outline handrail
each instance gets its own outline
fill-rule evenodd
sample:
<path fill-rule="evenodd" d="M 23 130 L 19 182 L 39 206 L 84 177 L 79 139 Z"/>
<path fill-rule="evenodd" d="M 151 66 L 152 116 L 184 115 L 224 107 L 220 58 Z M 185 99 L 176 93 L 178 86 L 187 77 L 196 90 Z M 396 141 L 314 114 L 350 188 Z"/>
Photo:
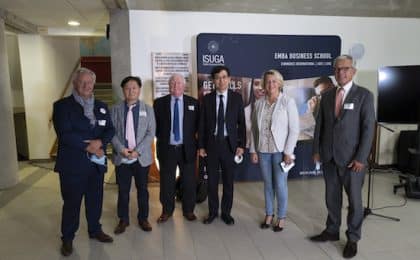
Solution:
<path fill-rule="evenodd" d="M 65 87 L 60 96 L 59 99 L 62 99 L 67 92 L 69 87 L 70 87 L 73 75 L 80 66 L 81 60 L 81 58 L 79 57 L 66 83 Z M 58 141 L 57 138 L 56 138 L 51 148 L 49 153 L 50 155 L 50 157 L 52 157 L 54 150 L 57 145 Z M 48 126 L 50 130 L 53 124 L 53 112 L 51 112 L 51 113 L 48 125 Z"/>
<path fill-rule="evenodd" d="M 78 68 L 80 67 L 81 59 L 82 58 L 79 58 L 76 63 L 76 64 L 73 69 L 66 83 L 65 87 L 62 92 L 59 98 L 60 99 L 62 99 L 66 93 L 68 89 L 71 84 L 72 79 L 73 75 Z M 52 126 L 52 116 L 53 118 L 52 112 L 49 120 L 49 124 L 48 125 L 50 129 Z"/>

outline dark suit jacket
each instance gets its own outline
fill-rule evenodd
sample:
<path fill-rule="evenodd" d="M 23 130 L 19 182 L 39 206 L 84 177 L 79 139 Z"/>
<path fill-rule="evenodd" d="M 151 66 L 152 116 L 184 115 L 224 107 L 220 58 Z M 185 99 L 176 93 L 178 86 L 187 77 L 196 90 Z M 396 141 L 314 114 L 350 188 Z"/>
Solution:
<path fill-rule="evenodd" d="M 344 166 L 348 165 L 352 160 L 356 160 L 362 163 L 366 164 L 371 149 L 375 128 L 375 114 L 374 109 L 373 94 L 366 89 L 355 84 L 354 83 L 344 101 L 339 117 L 335 119 L 335 104 L 336 88 L 329 90 L 322 95 L 314 136 L 313 153 L 319 153 L 323 162 L 327 162 L 333 159 L 337 165 Z"/>
<path fill-rule="evenodd" d="M 92 163 L 89 159 L 86 149 L 88 145 L 84 140 L 101 139 L 104 151 L 114 135 L 114 128 L 112 124 L 109 111 L 106 104 L 95 99 L 94 106 L 94 113 L 97 121 L 93 128 L 88 118 L 84 116 L 84 112 L 82 106 L 75 101 L 74 97 L 71 95 L 67 97 L 55 102 L 53 106 L 53 121 L 58 140 L 58 151 L 54 170 L 57 172 L 74 173 L 83 173 L 84 169 L 91 167 Z M 101 167 L 101 171 L 106 171 L 106 167 Z"/>
<path fill-rule="evenodd" d="M 192 162 L 196 160 L 197 154 L 197 137 L 199 118 L 199 105 L 196 99 L 186 95 L 183 95 L 183 143 L 186 162 Z M 155 100 L 153 106 L 155 114 L 156 122 L 157 152 L 157 156 L 160 161 L 165 160 L 167 156 L 171 156 L 168 153 L 168 146 L 170 143 L 171 119 L 171 110 L 170 105 L 171 99 L 171 95 L 166 95 Z"/>
<path fill-rule="evenodd" d="M 225 116 L 225 121 L 230 147 L 232 152 L 235 153 L 238 147 L 245 149 L 246 139 L 245 120 L 243 102 L 241 95 L 230 90 L 228 90 L 228 98 Z M 199 142 L 199 148 L 207 149 L 210 138 L 214 138 L 217 121 L 216 116 L 216 91 L 214 91 L 203 97 L 202 104 L 200 108 Z"/>

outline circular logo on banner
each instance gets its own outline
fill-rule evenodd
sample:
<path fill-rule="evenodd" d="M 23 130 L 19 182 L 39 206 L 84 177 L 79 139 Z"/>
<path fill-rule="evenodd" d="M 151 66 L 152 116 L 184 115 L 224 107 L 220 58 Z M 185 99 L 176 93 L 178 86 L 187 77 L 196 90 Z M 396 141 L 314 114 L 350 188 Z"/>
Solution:
<path fill-rule="evenodd" d="M 208 45 L 208 49 L 210 53 L 216 53 L 219 49 L 219 44 L 215 41 L 213 40 L 209 42 Z"/>

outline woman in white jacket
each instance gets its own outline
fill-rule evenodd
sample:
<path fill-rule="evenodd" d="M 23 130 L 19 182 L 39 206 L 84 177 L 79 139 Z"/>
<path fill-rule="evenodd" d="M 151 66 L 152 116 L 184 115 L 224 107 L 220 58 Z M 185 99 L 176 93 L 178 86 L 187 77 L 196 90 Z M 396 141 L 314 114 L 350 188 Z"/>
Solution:
<path fill-rule="evenodd" d="M 268 70 L 263 74 L 262 81 L 266 94 L 266 98 L 258 100 L 255 104 L 255 108 L 252 114 L 252 131 L 250 149 L 252 163 L 259 163 L 264 183 L 266 217 L 259 227 L 264 229 L 269 228 L 271 223 L 273 223 L 273 231 L 277 232 L 282 231 L 285 225 L 285 220 L 287 208 L 288 194 L 287 181 L 288 173 L 283 171 L 280 165 L 283 160 L 287 164 L 291 164 L 294 159 L 293 152 L 297 142 L 299 133 L 299 120 L 297 108 L 295 101 L 290 97 L 282 93 L 283 83 L 284 83 L 282 75 L 277 70 Z M 275 196 L 277 200 L 277 220 L 274 222 L 274 206 Z"/>

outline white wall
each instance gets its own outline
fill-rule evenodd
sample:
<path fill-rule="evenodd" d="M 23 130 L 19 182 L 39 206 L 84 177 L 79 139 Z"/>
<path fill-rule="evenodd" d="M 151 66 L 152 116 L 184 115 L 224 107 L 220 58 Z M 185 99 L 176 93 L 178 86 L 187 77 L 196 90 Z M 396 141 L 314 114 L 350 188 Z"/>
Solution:
<path fill-rule="evenodd" d="M 365 48 L 365 54 L 358 64 L 358 74 L 355 80 L 369 89 L 377 96 L 377 70 L 379 66 L 395 65 L 420 64 L 419 37 L 420 19 L 380 18 L 338 17 L 258 14 L 224 13 L 184 12 L 146 11 L 129 11 L 130 24 L 131 66 L 133 75 L 141 76 L 145 83 L 143 90 L 143 97 L 150 104 L 152 98 L 151 81 L 152 77 L 151 52 L 188 52 L 192 54 L 193 70 L 193 90 L 196 90 L 196 55 L 195 37 L 200 33 L 236 33 L 259 34 L 310 35 L 337 35 L 341 37 L 342 43 L 342 52 L 347 53 L 352 46 L 357 43 L 363 44 Z M 387 141 L 385 147 L 381 144 L 381 152 L 379 156 L 379 164 L 386 164 L 395 163 L 395 157 L 392 152 L 398 133 L 394 136 L 386 136 Z"/>
<path fill-rule="evenodd" d="M 53 127 L 49 127 L 49 123 L 52 113 L 52 103 L 59 98 L 71 73 L 76 63 L 80 57 L 79 42 L 79 37 L 45 37 L 37 35 L 26 35 L 20 34 L 18 38 L 21 61 L 22 81 L 26 115 L 26 120 L 28 135 L 29 159 L 44 159 L 49 158 L 49 153 L 56 137 Z"/>

